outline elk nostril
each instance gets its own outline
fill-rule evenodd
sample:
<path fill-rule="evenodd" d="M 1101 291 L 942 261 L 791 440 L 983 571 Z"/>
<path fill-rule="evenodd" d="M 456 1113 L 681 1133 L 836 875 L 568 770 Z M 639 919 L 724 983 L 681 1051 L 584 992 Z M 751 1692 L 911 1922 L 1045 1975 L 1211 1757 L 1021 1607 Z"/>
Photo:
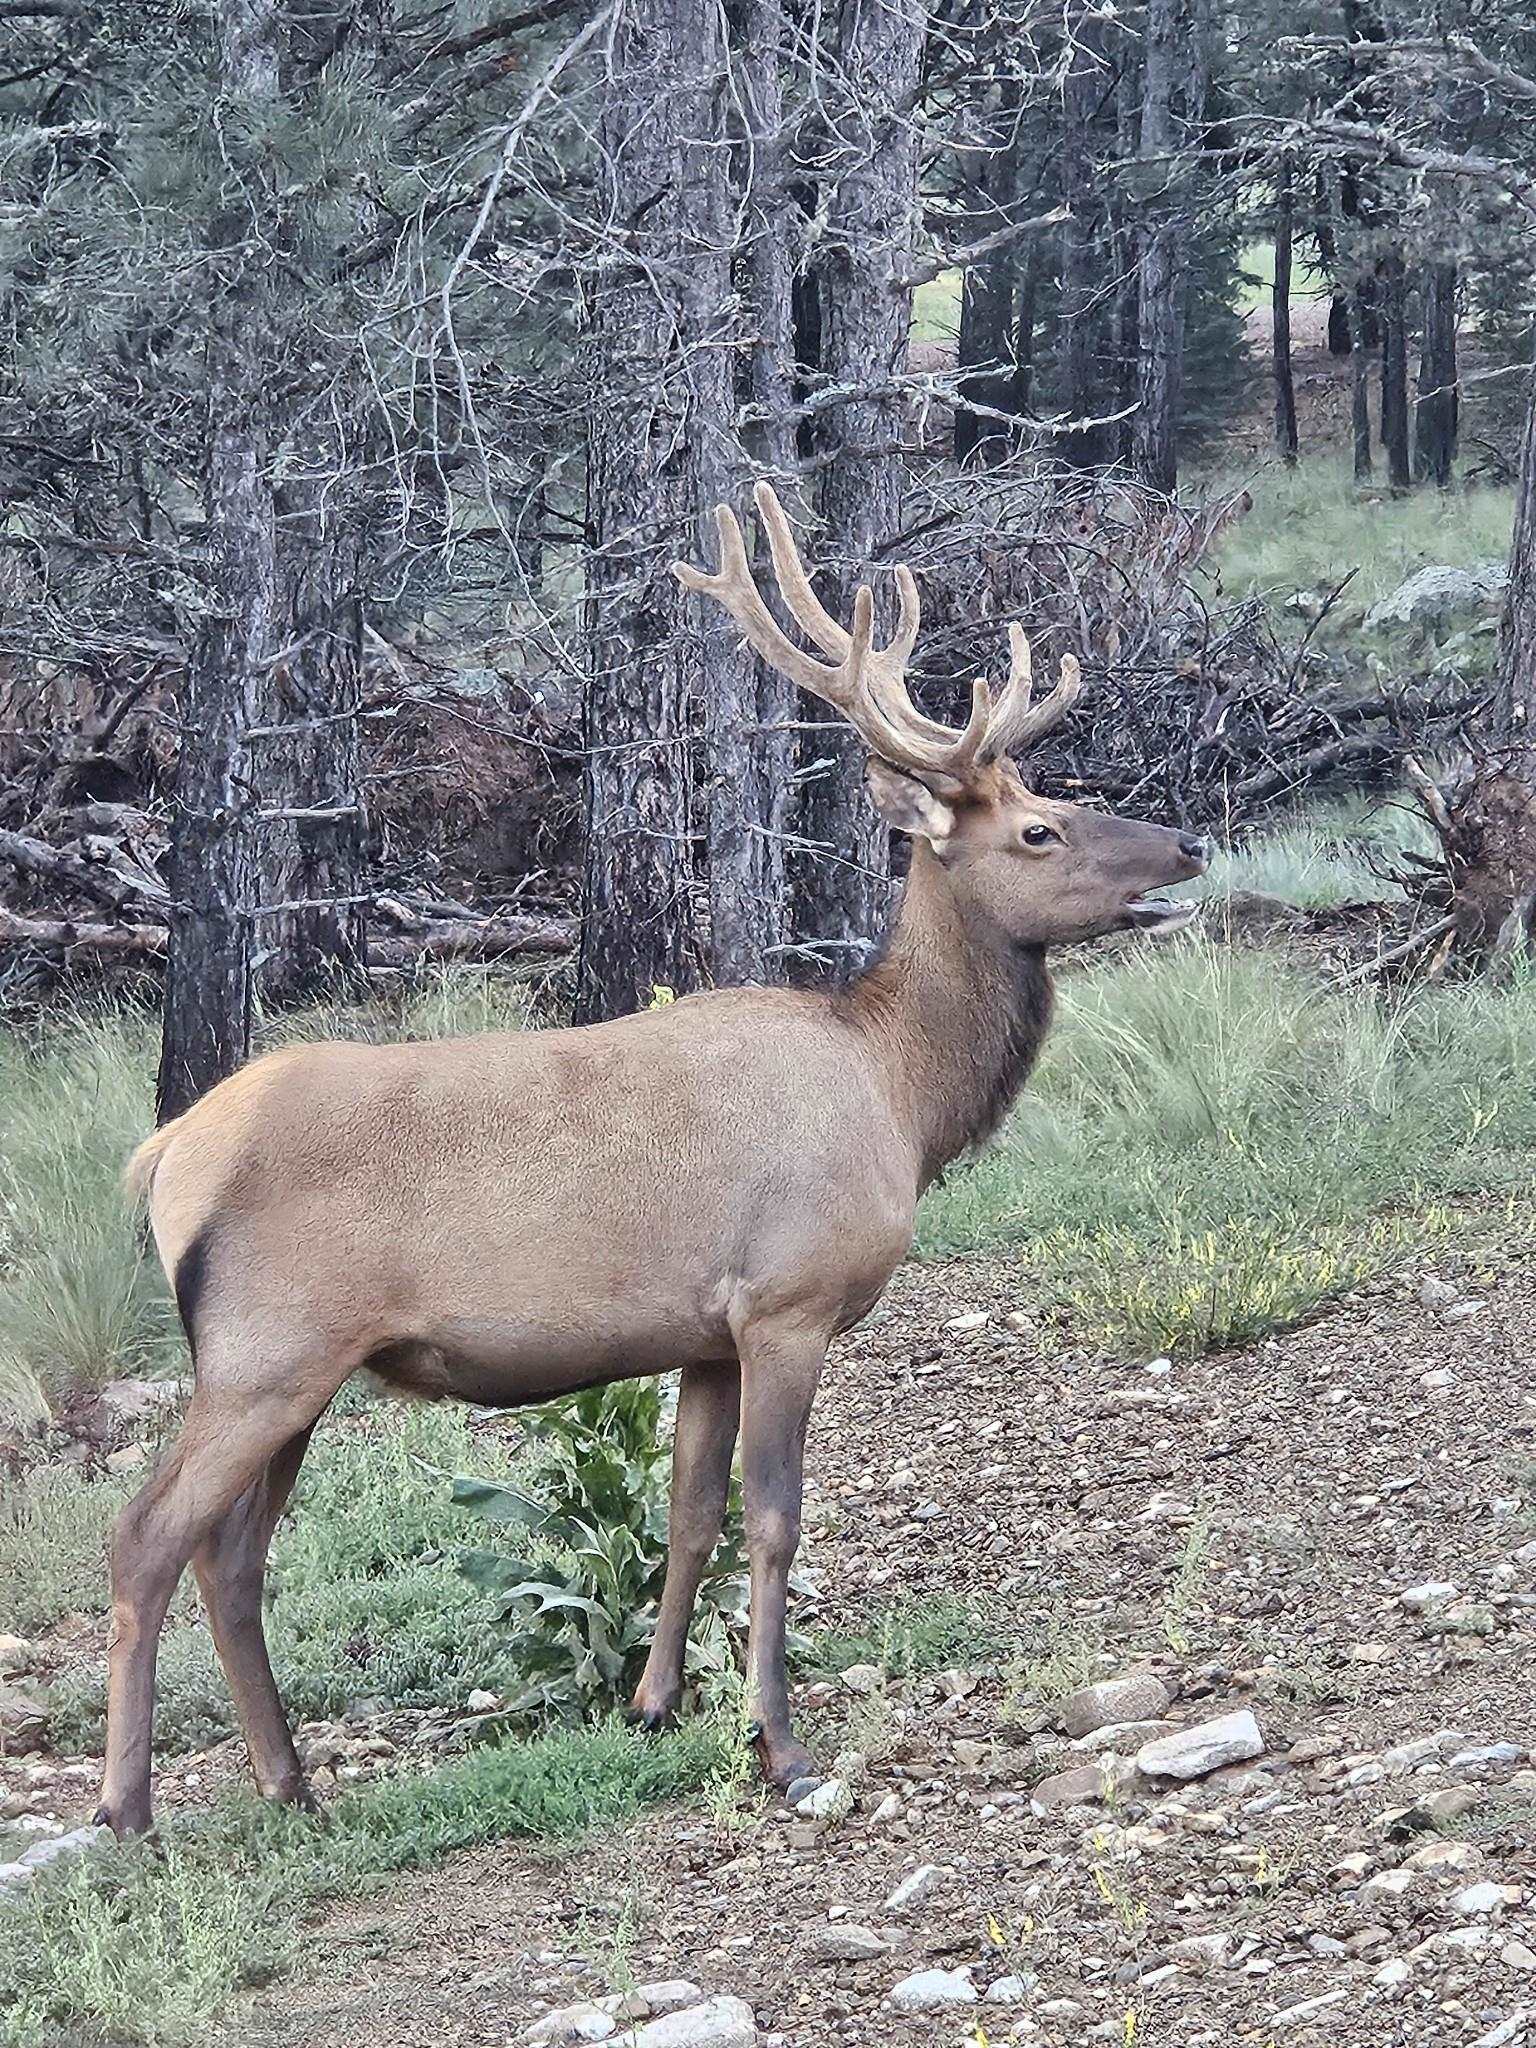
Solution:
<path fill-rule="evenodd" d="M 1204 864 L 1208 861 L 1211 851 L 1211 842 L 1207 836 L 1181 835 L 1179 842 L 1181 851 L 1188 859 Z"/>

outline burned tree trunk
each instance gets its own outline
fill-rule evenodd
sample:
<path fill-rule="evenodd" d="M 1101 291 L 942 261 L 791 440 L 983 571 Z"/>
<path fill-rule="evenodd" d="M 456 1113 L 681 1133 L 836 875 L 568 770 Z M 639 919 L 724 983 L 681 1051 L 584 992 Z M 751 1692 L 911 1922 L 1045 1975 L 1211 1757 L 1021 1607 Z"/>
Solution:
<path fill-rule="evenodd" d="M 271 431 L 267 351 L 272 319 L 272 250 L 267 219 L 251 220 L 252 207 L 266 211 L 273 199 L 259 163 L 248 163 L 210 233 L 216 288 L 208 347 L 205 599 L 188 666 L 170 860 L 170 937 L 157 1101 L 161 1121 L 174 1117 L 240 1064 L 248 1052 L 252 1005 L 252 921 L 259 881 L 246 733 L 271 702 L 272 659 L 280 643 L 278 546 L 270 475 Z M 222 0 L 216 24 L 220 99 L 261 119 L 279 91 L 279 13 L 272 0 Z"/>
<path fill-rule="evenodd" d="M 1062 228 L 1060 311 L 1063 399 L 1072 428 L 1058 442 L 1061 459 L 1078 470 L 1099 467 L 1104 458 L 1104 428 L 1090 423 L 1101 408 L 1097 334 L 1101 323 L 1099 303 L 1104 281 L 1102 210 L 1093 143 L 1094 121 L 1108 88 L 1109 70 L 1104 56 L 1104 16 L 1089 0 L 1072 0 L 1063 17 L 1067 46 L 1061 91 L 1060 182 L 1068 217 Z"/>
<path fill-rule="evenodd" d="M 961 399 L 954 416 L 954 450 L 957 461 L 1002 462 L 1012 453 L 1016 432 L 1008 420 L 1017 402 L 1016 303 L 1017 249 L 1010 243 L 968 264 L 963 275 L 958 347 L 958 387 Z M 978 114 L 983 146 L 971 182 L 968 224 L 971 238 L 979 241 L 1006 228 L 1016 215 L 1019 181 L 1016 135 L 1019 110 L 1018 79 L 1012 74 L 988 82 L 989 105 Z"/>
<path fill-rule="evenodd" d="M 1412 489 L 1409 431 L 1407 359 L 1407 293 L 1405 264 L 1401 249 L 1395 247 L 1382 259 L 1381 272 L 1382 353 L 1381 438 L 1388 460 L 1389 482 L 1394 493 Z"/>
<path fill-rule="evenodd" d="M 1202 117 L 1208 77 L 1208 0 L 1148 0 L 1139 145 L 1141 174 L 1150 190 L 1150 220 L 1141 232 L 1137 276 L 1138 409 L 1134 418 L 1132 460 L 1136 472 L 1156 489 L 1171 495 L 1177 487 L 1178 445 L 1182 408 L 1189 246 L 1192 227 L 1191 164 L 1179 146 L 1178 115 L 1196 128 Z"/>
<path fill-rule="evenodd" d="M 1294 379 L 1291 355 L 1290 304 L 1292 275 L 1293 203 L 1293 178 L 1291 160 L 1286 156 L 1281 163 L 1278 185 L 1272 298 L 1273 376 L 1275 391 L 1275 435 L 1277 451 L 1287 465 L 1293 465 L 1298 458 L 1299 442 Z"/>
<path fill-rule="evenodd" d="M 1420 480 L 1433 481 L 1441 490 L 1451 487 L 1459 423 L 1459 382 L 1456 323 L 1457 267 L 1454 261 L 1430 262 L 1424 266 L 1422 289 L 1423 309 L 1422 338 L 1415 423 L 1415 469 Z"/>
<path fill-rule="evenodd" d="M 899 537 L 905 470 L 900 389 L 909 338 L 918 159 L 915 104 L 924 37 L 924 15 L 890 0 L 844 0 L 838 28 L 840 94 L 832 113 L 831 197 L 820 278 L 822 367 L 829 388 L 844 395 L 825 419 L 819 501 L 836 582 L 830 606 L 839 616 L 850 616 L 853 590 Z M 889 839 L 864 788 L 865 749 L 841 722 L 829 727 L 821 707 L 808 702 L 802 714 L 818 728 L 806 734 L 799 833 L 813 844 L 802 875 L 801 920 L 807 941 L 841 967 L 856 965 L 882 923 L 889 886 Z"/>
<path fill-rule="evenodd" d="M 659 0 L 625 0 L 614 25 L 599 141 L 612 231 L 609 256 L 594 296 L 588 347 L 594 407 L 588 433 L 589 665 L 585 712 L 585 896 L 575 1007 L 578 1022 L 643 1008 L 659 985 L 679 991 L 698 985 L 704 968 L 694 920 L 698 869 L 692 836 L 690 754 L 698 686 L 697 626 L 667 565 L 696 540 L 701 437 L 719 433 L 722 422 L 701 416 L 701 337 L 690 325 L 696 308 L 684 280 L 701 253 L 686 240 L 698 208 L 699 151 L 712 137 L 720 62 L 716 10 L 698 0 L 679 8 Z"/>
<path fill-rule="evenodd" d="M 1367 338 L 1369 326 L 1367 304 L 1358 287 L 1349 297 L 1352 377 L 1353 476 L 1357 483 L 1370 481 L 1373 473 L 1372 430 L 1370 411 L 1370 360 Z"/>

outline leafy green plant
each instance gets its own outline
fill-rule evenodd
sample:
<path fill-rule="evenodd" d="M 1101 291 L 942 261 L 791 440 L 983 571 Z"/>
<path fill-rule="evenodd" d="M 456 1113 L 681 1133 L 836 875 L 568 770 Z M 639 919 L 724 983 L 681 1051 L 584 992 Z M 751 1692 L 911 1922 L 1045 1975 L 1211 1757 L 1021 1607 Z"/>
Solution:
<path fill-rule="evenodd" d="M 549 1405 L 528 1418 L 532 1462 L 525 1486 L 463 1474 L 453 1481 L 453 1501 L 500 1526 L 528 1532 L 530 1560 L 512 1561 L 503 1553 L 472 1550 L 460 1559 L 470 1583 L 494 1598 L 501 1619 L 516 1626 L 506 1647 L 527 1681 L 505 1710 L 514 1715 L 548 1711 L 572 1719 L 628 1696 L 654 1632 L 666 1567 L 667 1453 L 658 1440 L 663 1401 L 658 1383 L 645 1379 L 589 1390 Z M 745 1618 L 746 1596 L 739 1491 L 733 1481 L 724 1534 L 704 1577 L 688 1655 L 689 1674 L 719 1673 L 731 1659 L 730 1630 Z"/>

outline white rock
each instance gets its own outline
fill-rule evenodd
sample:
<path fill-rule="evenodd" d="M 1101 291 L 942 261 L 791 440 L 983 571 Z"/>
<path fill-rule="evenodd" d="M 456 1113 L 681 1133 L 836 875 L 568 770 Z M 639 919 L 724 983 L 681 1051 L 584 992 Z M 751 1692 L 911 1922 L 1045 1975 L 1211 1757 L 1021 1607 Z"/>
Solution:
<path fill-rule="evenodd" d="M 1273 2015 L 1273 2024 L 1277 2027 L 1287 2027 L 1300 2024 L 1319 2013 L 1344 2001 L 1350 1995 L 1345 1989 L 1322 1995 L 1280 2010 Z"/>
<path fill-rule="evenodd" d="M 1266 1746 L 1254 1714 L 1245 1708 L 1145 1744 L 1136 1755 L 1137 1767 L 1149 1777 L 1164 1777 L 1184 1781 L 1201 1777 L 1223 1766 L 1263 1755 Z"/>
<path fill-rule="evenodd" d="M 898 1793 L 887 1793 L 870 1815 L 871 1824 L 885 1825 L 900 1819 L 904 1811 L 903 1803 Z"/>
<path fill-rule="evenodd" d="M 499 1704 L 498 1695 L 482 1688 L 473 1690 L 468 1695 L 465 1702 L 466 1710 L 471 1713 L 487 1713 L 496 1709 Z"/>
<path fill-rule="evenodd" d="M 1131 1752 L 1148 1742 L 1174 1732 L 1174 1724 L 1164 1719 L 1112 1723 L 1097 1729 L 1071 1744 L 1076 1752 L 1093 1755 L 1105 1751 Z"/>
<path fill-rule="evenodd" d="M 930 1863 L 917 1867 L 900 1881 L 885 1902 L 885 1911 L 899 1913 L 919 1903 L 930 1895 L 943 1874 L 941 1866 Z"/>
<path fill-rule="evenodd" d="M 1412 1966 L 1405 1958 L 1400 1957 L 1390 1959 L 1379 1967 L 1374 1974 L 1373 1982 L 1385 1988 L 1394 1988 L 1408 1982 L 1412 1975 Z"/>
<path fill-rule="evenodd" d="M 914 1973 L 896 1984 L 888 1995 L 886 2003 L 896 2011 L 919 2013 L 977 2003 L 978 1994 L 970 1979 L 968 1968 L 949 1970 L 931 1968 Z"/>
<path fill-rule="evenodd" d="M 704 1997 L 701 1988 L 690 1980 L 670 1979 L 641 1984 L 636 1987 L 636 1996 L 643 2001 L 649 2016 L 654 2017 L 671 2013 L 700 2003 Z"/>
<path fill-rule="evenodd" d="M 1519 1904 L 1525 1895 L 1521 1888 L 1486 1880 L 1472 1885 L 1453 1895 L 1450 1901 L 1450 1909 L 1458 1919 L 1478 1919 L 1500 1916 L 1505 1908 Z"/>
<path fill-rule="evenodd" d="M 867 1663 L 850 1665 L 841 1674 L 841 1683 L 848 1690 L 858 1695 L 870 1695 L 882 1689 L 885 1681 L 885 1673 L 879 1666 Z"/>
<path fill-rule="evenodd" d="M 0 1677 L 11 1677 L 27 1675 L 32 1671 L 37 1652 L 34 1643 L 17 1635 L 0 1633 Z"/>
<path fill-rule="evenodd" d="M 1506 1741 L 1464 1749 L 1449 1759 L 1449 1769 L 1468 1769 L 1519 1762 L 1525 1753 L 1519 1745 Z"/>
<path fill-rule="evenodd" d="M 1460 1588 L 1451 1581 L 1426 1581 L 1403 1590 L 1398 1597 L 1400 1605 L 1409 1613 L 1423 1614 L 1460 1596 Z"/>
<path fill-rule="evenodd" d="M 522 2039 L 535 2048 L 567 2048 L 567 2044 L 609 2040 L 619 2029 L 614 2018 L 600 2007 L 588 2001 L 551 2011 L 532 2024 Z"/>
<path fill-rule="evenodd" d="M 1083 1738 L 1114 1724 L 1121 1726 L 1164 1717 L 1170 1704 L 1169 1692 L 1153 1673 L 1139 1672 L 1084 1687 L 1060 1700 L 1054 1711 L 1057 1722 L 1069 1737 Z"/>
<path fill-rule="evenodd" d="M 827 1961 L 858 1961 L 872 1959 L 890 1953 L 892 1944 L 870 1928 L 844 1921 L 814 1929 L 807 1938 L 806 1947 L 810 1954 Z"/>
<path fill-rule="evenodd" d="M 616 2048 L 756 2048 L 759 2040 L 753 2009 L 743 2000 L 733 1996 L 718 1996 L 651 2021 L 621 2036 Z"/>
<path fill-rule="evenodd" d="M 1218 1967 L 1226 1961 L 1235 1944 L 1235 1936 L 1229 1932 L 1216 1932 L 1185 1937 L 1171 1944 L 1168 1952 L 1181 1966 L 1198 1972 Z"/>
<path fill-rule="evenodd" d="M 988 1987 L 985 1994 L 985 2002 L 992 2004 L 1010 2005 L 1022 2002 L 1033 1988 L 1037 1980 L 1031 1975 L 1007 1975 L 994 1980 Z"/>
<path fill-rule="evenodd" d="M 959 1333 L 970 1333 L 984 1328 L 990 1322 L 990 1312 L 982 1310 L 962 1314 L 948 1321 L 944 1326 L 949 1331 Z"/>
<path fill-rule="evenodd" d="M 1390 625 L 1444 625 L 1452 616 L 1498 607 L 1508 583 L 1508 569 L 1502 561 L 1492 559 L 1466 567 L 1431 565 L 1418 570 L 1393 591 L 1370 607 L 1364 619 L 1365 630 L 1373 632 Z"/>
<path fill-rule="evenodd" d="M 1471 2048 L 1509 2048 L 1509 2044 L 1523 2042 L 1532 2017 L 1529 2012 L 1523 2010 L 1517 2012 L 1498 2024 L 1471 2044 Z"/>
<path fill-rule="evenodd" d="M 1374 1898 L 1403 1896 L 1417 1881 L 1416 1872 L 1406 1868 L 1384 1870 L 1369 1879 L 1361 1888 L 1363 1894 Z"/>
<path fill-rule="evenodd" d="M 0 1863 L 0 1892 L 11 1890 L 18 1890 L 31 1882 L 35 1874 L 34 1869 L 23 1862 Z"/>

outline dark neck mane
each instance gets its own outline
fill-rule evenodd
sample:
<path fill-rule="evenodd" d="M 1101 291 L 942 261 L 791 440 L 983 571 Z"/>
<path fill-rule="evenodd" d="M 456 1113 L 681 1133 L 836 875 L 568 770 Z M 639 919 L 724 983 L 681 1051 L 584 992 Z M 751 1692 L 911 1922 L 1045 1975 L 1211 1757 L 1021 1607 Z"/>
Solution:
<path fill-rule="evenodd" d="M 924 841 L 916 843 L 898 918 L 880 957 L 839 993 L 839 1008 L 875 1045 L 896 1086 L 897 1104 L 911 1131 L 926 1187 L 950 1161 L 985 1142 L 997 1129 L 1027 1078 L 1051 1021 L 1052 987 L 1042 946 L 1021 946 L 991 922 L 961 911 L 945 870 Z"/>

